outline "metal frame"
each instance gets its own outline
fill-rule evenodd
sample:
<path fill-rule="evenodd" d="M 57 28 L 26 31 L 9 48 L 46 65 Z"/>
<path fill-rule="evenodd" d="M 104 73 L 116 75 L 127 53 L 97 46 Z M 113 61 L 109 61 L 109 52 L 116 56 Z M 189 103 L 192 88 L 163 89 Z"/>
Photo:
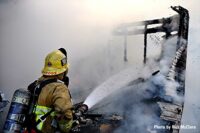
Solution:
<path fill-rule="evenodd" d="M 170 7 L 179 14 L 166 18 L 150 20 L 134 22 L 130 23 L 126 23 L 122 24 L 115 29 L 114 28 L 113 35 L 120 36 L 124 36 L 124 42 L 125 46 L 124 55 L 124 61 L 127 61 L 127 55 L 126 57 L 127 52 L 126 48 L 127 42 L 127 36 L 142 34 L 144 34 L 144 61 L 142 62 L 146 63 L 147 44 L 147 36 L 148 34 L 161 32 L 165 33 L 165 38 L 169 38 L 170 37 L 175 35 L 173 34 L 171 33 L 177 30 L 178 34 L 174 34 L 177 35 L 178 35 L 179 38 L 183 37 L 186 41 L 188 39 L 188 35 L 189 19 L 189 15 L 188 11 L 184 8 L 180 6 Z M 128 30 L 133 27 L 137 27 L 138 26 L 144 26 L 144 29 L 143 27 L 140 29 Z M 174 27 L 174 26 L 170 24 L 175 21 L 180 26 L 178 27 Z M 162 25 L 151 28 L 149 28 L 147 27 L 151 25 L 152 26 L 158 24 Z M 179 47 L 180 43 L 180 40 L 178 40 L 177 44 Z"/>

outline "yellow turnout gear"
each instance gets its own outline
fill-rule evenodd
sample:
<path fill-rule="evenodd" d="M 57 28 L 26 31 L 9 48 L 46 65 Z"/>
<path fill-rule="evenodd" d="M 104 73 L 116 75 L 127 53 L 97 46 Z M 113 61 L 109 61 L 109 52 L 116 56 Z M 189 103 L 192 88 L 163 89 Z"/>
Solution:
<path fill-rule="evenodd" d="M 43 87 L 39 95 L 35 112 L 36 117 L 36 121 L 40 119 L 41 117 L 42 116 L 48 112 L 53 108 L 54 110 L 50 115 L 46 117 L 46 119 L 41 122 L 37 125 L 37 129 L 41 131 L 43 133 L 55 133 L 56 128 L 52 126 L 52 123 L 54 123 L 54 120 L 57 124 L 57 126 L 62 133 L 68 133 L 71 128 L 73 119 L 72 112 L 72 104 L 69 90 L 65 84 L 61 82 L 52 82 L 54 83 L 50 83 Z M 43 81 L 49 79 L 49 78 L 40 77 L 39 81 Z"/>
<path fill-rule="evenodd" d="M 43 120 L 40 118 L 52 110 L 52 108 L 48 108 L 50 107 L 36 105 L 35 109 L 36 119 L 36 123 L 39 119 L 40 120 L 42 121 L 35 127 L 40 131 L 41 131 L 45 120 L 46 120 L 46 118 Z M 54 111 L 50 113 L 50 115 L 51 117 L 55 117 L 55 111 Z"/>

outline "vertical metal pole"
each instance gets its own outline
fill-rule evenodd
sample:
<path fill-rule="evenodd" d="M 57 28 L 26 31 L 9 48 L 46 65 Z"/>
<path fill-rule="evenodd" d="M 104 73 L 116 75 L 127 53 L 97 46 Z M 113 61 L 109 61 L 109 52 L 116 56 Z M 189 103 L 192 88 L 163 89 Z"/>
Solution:
<path fill-rule="evenodd" d="M 146 60 L 147 48 L 147 31 L 146 33 L 147 28 L 147 24 L 145 24 L 144 35 L 144 58 L 143 63 L 146 64 Z"/>
<path fill-rule="evenodd" d="M 124 39 L 124 61 L 127 62 L 128 61 L 127 56 L 127 34 L 125 34 Z"/>

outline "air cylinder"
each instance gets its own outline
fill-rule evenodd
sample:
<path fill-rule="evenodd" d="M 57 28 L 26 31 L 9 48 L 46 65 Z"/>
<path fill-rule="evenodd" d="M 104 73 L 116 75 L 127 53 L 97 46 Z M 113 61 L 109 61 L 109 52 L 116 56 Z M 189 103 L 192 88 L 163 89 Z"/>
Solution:
<path fill-rule="evenodd" d="M 3 129 L 4 133 L 20 133 L 21 130 L 25 120 L 26 114 L 28 113 L 29 107 L 29 102 L 31 94 L 27 91 L 23 89 L 19 89 L 14 92 L 13 96 L 7 117 L 5 122 L 4 127 Z"/>

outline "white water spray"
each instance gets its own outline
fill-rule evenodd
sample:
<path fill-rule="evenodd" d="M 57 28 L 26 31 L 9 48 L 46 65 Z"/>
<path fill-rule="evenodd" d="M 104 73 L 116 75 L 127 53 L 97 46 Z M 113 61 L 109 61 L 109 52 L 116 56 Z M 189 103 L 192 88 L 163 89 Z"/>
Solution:
<path fill-rule="evenodd" d="M 128 85 L 130 82 L 135 80 L 139 78 L 137 77 L 141 77 L 145 79 L 149 78 L 153 72 L 154 72 L 156 67 L 152 68 L 151 65 L 148 65 L 148 67 L 144 66 L 146 67 L 136 66 L 132 66 L 124 70 L 113 76 L 107 80 L 99 86 L 95 88 L 93 92 L 87 97 L 84 103 L 84 104 L 88 105 L 89 108 L 93 107 L 96 104 L 112 93 L 115 92 Z"/>
<path fill-rule="evenodd" d="M 110 94 L 116 91 L 125 86 L 132 81 L 138 77 L 140 71 L 138 70 L 139 68 L 131 66 L 133 67 L 129 68 L 128 68 L 113 76 L 99 86 L 95 88 L 93 92 L 88 96 L 84 103 L 85 104 L 90 108 L 99 102 Z"/>

